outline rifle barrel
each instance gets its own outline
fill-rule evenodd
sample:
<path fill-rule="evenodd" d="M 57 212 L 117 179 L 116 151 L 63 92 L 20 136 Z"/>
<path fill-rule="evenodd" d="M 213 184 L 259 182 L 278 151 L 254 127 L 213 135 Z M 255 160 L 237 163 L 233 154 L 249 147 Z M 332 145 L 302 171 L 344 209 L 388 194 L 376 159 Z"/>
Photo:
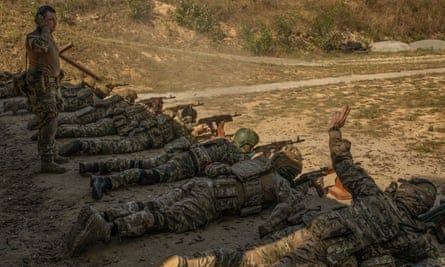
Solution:
<path fill-rule="evenodd" d="M 96 75 L 91 71 L 85 67 L 81 65 L 73 60 L 65 56 L 66 55 L 59 54 L 60 58 L 61 58 L 71 65 L 77 68 L 82 71 L 88 75 L 89 75 L 98 81 L 102 81 L 102 79 Z"/>

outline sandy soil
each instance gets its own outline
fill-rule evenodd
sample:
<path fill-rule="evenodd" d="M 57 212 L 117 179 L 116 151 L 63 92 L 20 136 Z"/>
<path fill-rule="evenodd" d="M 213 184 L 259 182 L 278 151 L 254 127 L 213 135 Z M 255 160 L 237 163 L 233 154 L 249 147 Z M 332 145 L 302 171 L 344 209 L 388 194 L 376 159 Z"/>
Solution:
<path fill-rule="evenodd" d="M 2 266 L 32 265 L 47 266 L 96 266 L 100 265 L 119 266 L 157 266 L 166 257 L 173 254 L 188 254 L 210 248 L 219 247 L 240 248 L 259 242 L 256 228 L 271 210 L 246 218 L 231 217 L 223 218 L 200 230 L 181 234 L 161 233 L 96 245 L 78 258 L 69 258 L 66 253 L 65 242 L 66 235 L 83 205 L 93 205 L 98 208 L 132 200 L 142 200 L 154 197 L 182 183 L 166 184 L 142 187 L 130 187 L 110 193 L 100 201 L 94 201 L 91 197 L 88 178 L 78 175 L 78 161 L 111 158 L 115 156 L 85 157 L 73 157 L 67 165 L 69 172 L 62 175 L 37 174 L 39 167 L 36 144 L 29 139 L 33 132 L 26 131 L 26 123 L 31 117 L 30 113 L 16 116 L 6 114 L 0 117 L 0 195 L 0 237 L 0 261 Z M 233 132 L 239 127 L 251 127 L 257 130 L 261 137 L 261 143 L 295 138 L 299 136 L 305 139 L 299 146 L 304 156 L 304 173 L 329 164 L 326 127 L 329 114 L 347 101 L 351 103 L 353 110 L 343 134 L 353 143 L 352 151 L 356 160 L 361 162 L 382 188 L 398 178 L 421 174 L 432 178 L 441 190 L 437 202 L 445 196 L 445 153 L 443 145 L 429 152 L 414 150 L 409 144 L 420 142 L 424 139 L 444 141 L 444 131 L 429 131 L 429 124 L 440 129 L 445 129 L 444 106 L 438 106 L 439 113 L 425 106 L 408 108 L 397 102 L 400 97 L 420 90 L 416 84 L 435 83 L 430 92 L 436 93 L 432 98 L 443 99 L 445 80 L 439 75 L 427 74 L 422 76 L 408 77 L 396 81 L 390 80 L 358 82 L 323 87 L 303 88 L 253 94 L 233 94 L 220 98 L 200 96 L 206 106 L 198 108 L 200 116 L 238 111 L 244 115 L 227 124 L 227 133 Z M 384 114 L 375 120 L 360 114 L 374 104 L 381 105 Z M 321 203 L 326 207 L 338 204 L 333 200 L 320 200 L 314 194 L 306 200 L 308 205 L 317 205 Z M 124 156 L 154 156 L 158 151 L 145 151 Z M 328 185 L 335 178 L 331 175 L 325 180 Z M 402 119 L 410 114 L 415 114 L 414 119 Z M 70 140 L 58 140 L 60 145 Z"/>

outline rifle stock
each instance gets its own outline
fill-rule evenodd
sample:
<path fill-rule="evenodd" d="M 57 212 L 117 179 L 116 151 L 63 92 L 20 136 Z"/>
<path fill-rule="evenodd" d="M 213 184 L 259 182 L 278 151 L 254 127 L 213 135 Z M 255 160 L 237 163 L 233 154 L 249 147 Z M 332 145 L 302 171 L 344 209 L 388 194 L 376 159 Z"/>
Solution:
<path fill-rule="evenodd" d="M 59 52 L 59 57 L 63 59 L 66 62 L 85 73 L 86 74 L 92 77 L 98 81 L 102 81 L 102 79 L 91 71 L 82 65 L 76 62 L 70 58 L 62 54 L 66 51 L 72 48 L 74 44 L 70 43 L 69 44 L 61 48 Z"/>

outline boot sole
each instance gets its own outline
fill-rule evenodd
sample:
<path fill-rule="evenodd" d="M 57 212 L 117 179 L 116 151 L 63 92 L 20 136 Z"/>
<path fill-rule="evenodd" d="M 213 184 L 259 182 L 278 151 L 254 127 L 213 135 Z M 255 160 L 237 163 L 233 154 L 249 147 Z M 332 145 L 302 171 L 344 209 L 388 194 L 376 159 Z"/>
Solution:
<path fill-rule="evenodd" d="M 68 237 L 68 245 L 69 253 L 72 257 L 79 256 L 82 251 L 90 244 L 86 243 L 84 247 L 79 247 L 90 233 L 93 228 L 90 227 L 91 224 L 95 222 L 96 218 L 93 216 L 100 216 L 96 210 L 90 206 L 84 206 L 79 213 L 78 218 L 75 224 L 71 230 Z M 89 229 L 91 231 L 85 231 L 85 229 Z"/>

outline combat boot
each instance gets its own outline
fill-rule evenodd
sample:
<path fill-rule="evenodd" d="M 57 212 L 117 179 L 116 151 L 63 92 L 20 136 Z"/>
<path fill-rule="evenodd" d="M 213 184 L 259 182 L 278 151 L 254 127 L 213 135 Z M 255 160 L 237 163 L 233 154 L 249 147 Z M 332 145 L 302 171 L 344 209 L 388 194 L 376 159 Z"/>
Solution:
<path fill-rule="evenodd" d="M 37 141 L 38 139 L 38 132 L 34 133 L 31 137 L 32 142 L 33 141 Z"/>
<path fill-rule="evenodd" d="M 102 241 L 106 242 L 110 240 L 111 236 L 111 231 L 113 227 L 112 223 L 106 221 L 99 211 L 90 206 L 86 206 L 81 209 L 76 222 L 71 229 L 68 235 L 67 244 L 68 249 L 71 256 L 77 256 L 90 245 L 96 243 L 94 242 Z"/>
<path fill-rule="evenodd" d="M 70 160 L 66 157 L 61 156 L 57 154 L 55 154 L 54 157 L 54 162 L 58 164 L 62 164 L 70 162 L 68 161 Z"/>
<path fill-rule="evenodd" d="M 80 140 L 75 140 L 61 147 L 59 153 L 61 156 L 65 156 L 76 155 L 80 154 L 82 144 Z"/>
<path fill-rule="evenodd" d="M 145 170 L 141 169 L 140 172 L 140 174 L 138 182 L 141 185 L 152 185 L 160 182 L 160 174 L 157 170 L 153 169 L 149 170 Z"/>
<path fill-rule="evenodd" d="M 92 196 L 93 198 L 98 200 L 102 198 L 103 197 L 103 193 L 105 193 L 112 188 L 111 180 L 107 177 L 99 176 L 92 175 L 91 177 L 90 184 L 91 188 L 92 186 Z"/>
<path fill-rule="evenodd" d="M 68 170 L 60 166 L 53 161 L 46 161 L 42 160 L 41 163 L 41 173 L 57 173 L 59 174 L 64 173 Z"/>
<path fill-rule="evenodd" d="M 88 173 L 91 172 L 98 172 L 99 170 L 99 164 L 96 162 L 80 162 L 79 165 L 79 173 L 82 174 Z"/>

